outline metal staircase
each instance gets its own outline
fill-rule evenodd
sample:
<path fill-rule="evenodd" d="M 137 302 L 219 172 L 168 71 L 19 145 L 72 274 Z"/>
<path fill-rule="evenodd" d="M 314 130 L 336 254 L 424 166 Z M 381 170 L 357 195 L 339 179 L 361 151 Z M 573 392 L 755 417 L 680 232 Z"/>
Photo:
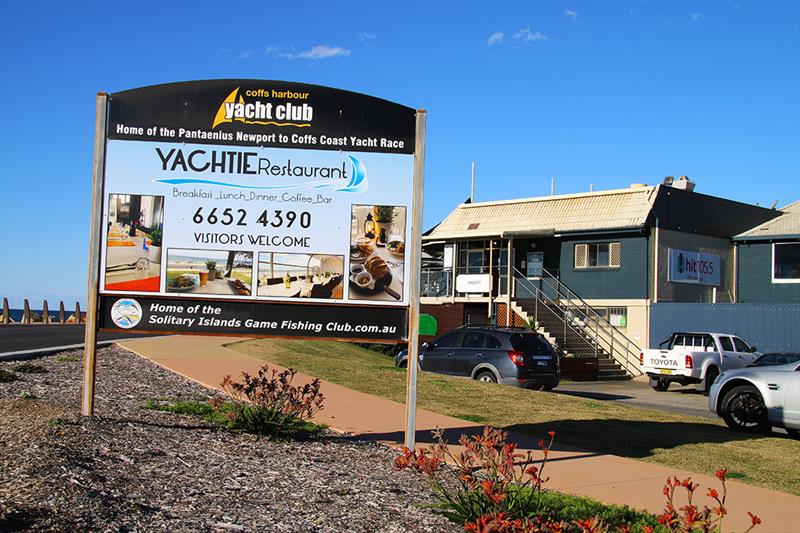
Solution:
<path fill-rule="evenodd" d="M 519 270 L 515 269 L 512 309 L 523 318 L 533 322 L 538 329 L 557 341 L 560 349 L 575 357 L 597 357 L 600 380 L 622 380 L 641 375 L 639 367 L 639 347 L 617 328 L 553 275 L 544 269 L 541 278 L 534 281 L 527 279 Z"/>

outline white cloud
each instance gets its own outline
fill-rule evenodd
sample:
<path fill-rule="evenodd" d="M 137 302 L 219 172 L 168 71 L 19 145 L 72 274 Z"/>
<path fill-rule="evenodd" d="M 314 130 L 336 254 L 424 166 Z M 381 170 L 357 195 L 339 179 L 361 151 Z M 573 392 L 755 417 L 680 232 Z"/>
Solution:
<path fill-rule="evenodd" d="M 698 22 L 701 17 L 702 16 L 698 13 L 693 13 L 690 18 L 692 22 Z"/>
<path fill-rule="evenodd" d="M 318 60 L 336 57 L 349 57 L 351 54 L 351 50 L 342 47 L 322 45 L 315 45 L 308 50 L 297 53 L 289 53 L 281 54 L 280 57 L 291 59 L 301 59 Z"/>
<path fill-rule="evenodd" d="M 252 56 L 253 52 L 252 50 L 249 50 L 241 52 L 240 53 L 236 55 L 236 59 L 244 59 L 248 58 Z"/>
<path fill-rule="evenodd" d="M 271 45 L 268 45 L 265 50 L 265 54 L 269 55 L 272 54 L 273 54 L 279 50 L 279 48 L 275 46 Z"/>
<path fill-rule="evenodd" d="M 505 33 L 501 32 L 496 32 L 491 34 L 487 40 L 487 43 L 490 47 L 496 44 L 502 43 L 505 38 Z"/>
<path fill-rule="evenodd" d="M 525 44 L 528 44 L 532 42 L 549 40 L 547 36 L 538 31 L 532 32 L 529 27 L 527 27 L 522 29 L 513 35 L 513 39 L 518 40 Z"/>
<path fill-rule="evenodd" d="M 574 20 L 578 18 L 578 13 L 572 10 L 566 9 L 568 10 L 564 10 L 564 15 L 573 19 Z"/>
<path fill-rule="evenodd" d="M 371 43 L 375 41 L 376 37 L 373 33 L 363 32 L 358 35 L 359 40 L 364 43 Z"/>

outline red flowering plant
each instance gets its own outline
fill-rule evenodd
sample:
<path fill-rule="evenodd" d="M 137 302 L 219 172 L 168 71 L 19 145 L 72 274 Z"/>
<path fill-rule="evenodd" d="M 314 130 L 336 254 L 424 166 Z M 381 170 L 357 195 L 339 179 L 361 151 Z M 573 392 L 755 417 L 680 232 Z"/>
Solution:
<path fill-rule="evenodd" d="M 508 432 L 486 426 L 482 434 L 472 436 L 462 435 L 458 441 L 464 450 L 458 453 L 452 453 L 440 430 L 433 433 L 435 441 L 429 448 L 419 448 L 413 451 L 403 447 L 401 455 L 396 458 L 395 465 L 398 469 L 414 469 L 429 478 L 439 501 L 437 506 L 444 515 L 458 523 L 477 523 L 483 517 L 487 520 L 502 523 L 533 515 L 540 506 L 542 486 L 548 479 L 542 476 L 555 433 L 550 431 L 548 443 L 543 439 L 539 442 L 543 455 L 540 466 L 534 465 L 532 452 L 518 453 L 516 443 L 507 442 Z M 440 464 L 449 461 L 455 468 L 439 468 Z M 494 528 L 486 531 L 506 531 Z"/>
<path fill-rule="evenodd" d="M 233 381 L 230 374 L 223 379 L 221 386 L 228 396 L 229 400 L 224 402 L 218 398 L 211 400 L 212 408 L 225 413 L 231 427 L 261 435 L 284 436 L 296 436 L 300 434 L 312 434 L 324 428 L 309 421 L 323 406 L 324 397 L 320 390 L 320 380 L 316 379 L 301 386 L 291 384 L 297 371 L 290 368 L 279 372 L 275 369 L 270 370 L 268 365 L 263 365 L 255 376 L 243 371 L 241 381 Z"/>
<path fill-rule="evenodd" d="M 667 478 L 663 491 L 667 499 L 665 509 L 659 517 L 659 522 L 667 531 L 676 533 L 691 532 L 700 532 L 704 533 L 717 532 L 722 532 L 723 519 L 728 513 L 725 503 L 727 494 L 726 479 L 727 469 L 718 469 L 715 475 L 721 484 L 722 494 L 713 488 L 709 488 L 707 494 L 716 504 L 711 507 L 705 506 L 701 509 L 693 502 L 694 493 L 700 485 L 692 482 L 690 477 L 680 481 L 677 477 Z M 675 491 L 680 488 L 686 489 L 687 497 L 687 504 L 676 508 L 675 499 Z M 745 533 L 750 531 L 762 522 L 760 517 L 748 512 L 751 522 L 750 526 Z"/>

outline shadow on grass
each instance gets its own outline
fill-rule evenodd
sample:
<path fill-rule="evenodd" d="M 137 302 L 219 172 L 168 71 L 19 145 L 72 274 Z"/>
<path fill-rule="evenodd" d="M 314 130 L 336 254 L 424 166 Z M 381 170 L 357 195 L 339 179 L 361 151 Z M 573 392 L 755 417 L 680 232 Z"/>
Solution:
<path fill-rule="evenodd" d="M 511 434 L 509 441 L 517 442 L 522 449 L 539 449 L 539 438 L 549 440 L 548 431 L 556 431 L 554 451 L 588 451 L 589 455 L 610 454 L 632 458 L 644 458 L 652 456 L 655 449 L 668 449 L 691 444 L 717 444 L 762 438 L 766 435 L 736 432 L 724 427 L 709 424 L 677 422 L 634 422 L 616 419 L 601 420 L 558 420 L 535 424 L 520 424 L 503 427 Z M 456 444 L 462 434 L 475 435 L 482 433 L 482 426 L 464 426 L 444 430 L 445 439 L 452 444 Z M 356 435 L 356 438 L 389 442 L 402 443 L 405 435 L 401 432 Z M 429 444 L 434 441 L 430 430 L 418 430 L 416 434 L 416 443 Z"/>

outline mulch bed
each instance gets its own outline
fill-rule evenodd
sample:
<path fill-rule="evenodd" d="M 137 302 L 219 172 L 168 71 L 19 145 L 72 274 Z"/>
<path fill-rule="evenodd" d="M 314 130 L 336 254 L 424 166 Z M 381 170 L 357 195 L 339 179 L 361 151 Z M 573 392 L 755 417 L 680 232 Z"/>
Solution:
<path fill-rule="evenodd" d="M 396 450 L 371 442 L 361 441 L 330 432 L 321 438 L 304 442 L 277 442 L 215 428 L 196 418 L 141 409 L 147 399 L 206 399 L 212 392 L 116 346 L 98 350 L 96 418 L 80 417 L 81 352 L 71 352 L 29 361 L 48 370 L 39 374 L 16 373 L 18 380 L 0 384 L 0 531 L 326 531 L 347 532 L 455 531 L 459 528 L 428 509 L 433 496 L 424 480 L 411 472 L 397 472 L 392 468 Z M 17 363 L 0 361 L 0 368 L 8 370 Z M 75 355 L 75 361 L 64 361 L 64 355 Z"/>

